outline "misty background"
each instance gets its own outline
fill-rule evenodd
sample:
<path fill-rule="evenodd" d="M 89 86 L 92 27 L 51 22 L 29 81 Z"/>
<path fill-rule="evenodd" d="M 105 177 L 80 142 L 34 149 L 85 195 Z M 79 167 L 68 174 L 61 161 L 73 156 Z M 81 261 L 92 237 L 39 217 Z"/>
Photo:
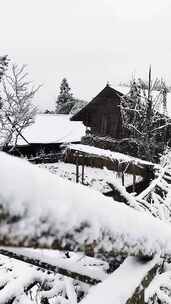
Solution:
<path fill-rule="evenodd" d="M 171 55 L 171 40 L 170 36 L 171 20 L 171 0 L 146 0 L 142 1 L 132 0 L 55 0 L 12 0 L 1 1 L 0 35 L 1 39 L 1 56 L 6 54 L 18 64 L 27 64 L 30 78 L 36 85 L 44 84 L 35 97 L 34 103 L 42 110 L 53 109 L 62 78 L 66 77 L 75 97 L 89 101 L 93 97 L 105 86 L 108 80 L 114 88 L 121 82 L 128 82 L 133 76 L 147 78 L 149 65 L 151 64 L 153 77 L 163 77 L 167 84 L 171 86 L 171 71 L 170 67 Z"/>

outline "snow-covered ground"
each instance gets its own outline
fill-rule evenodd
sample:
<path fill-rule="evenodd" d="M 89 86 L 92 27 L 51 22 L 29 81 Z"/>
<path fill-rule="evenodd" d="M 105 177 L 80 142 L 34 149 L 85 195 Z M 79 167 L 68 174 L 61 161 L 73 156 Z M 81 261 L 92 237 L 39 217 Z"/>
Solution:
<path fill-rule="evenodd" d="M 8 244 L 15 245 L 19 244 L 28 245 L 33 241 L 42 246 L 51 246 L 57 242 L 64 246 L 68 242 L 73 249 L 77 250 L 88 244 L 93 244 L 95 250 L 97 251 L 103 248 L 103 251 L 110 252 L 114 250 L 122 251 L 137 255 L 141 252 L 146 255 L 158 253 L 171 255 L 171 246 L 170 241 L 171 229 L 170 225 L 155 218 L 147 213 L 137 211 L 121 203 L 115 202 L 111 199 L 104 196 L 99 192 L 79 184 L 76 184 L 54 175 L 44 169 L 31 164 L 27 161 L 0 152 L 0 166 L 1 170 L 0 181 L 0 198 L 1 212 L 5 217 L 0 223 L 0 228 L 1 232 L 0 236 L 1 242 L 8 240 Z M 131 205 L 134 199 L 131 195 Z"/>
<path fill-rule="evenodd" d="M 116 172 L 110 171 L 112 170 L 93 168 L 86 166 L 85 165 L 84 172 L 84 184 L 94 189 L 103 193 L 104 192 L 111 190 L 111 189 L 107 184 L 107 182 L 114 180 L 118 182 L 118 184 L 122 185 L 122 180 L 121 175 L 120 175 Z M 76 183 L 76 166 L 73 164 L 66 163 L 62 162 L 57 162 L 59 163 L 47 164 L 43 164 L 39 165 L 39 166 L 48 170 L 52 173 L 57 175 L 58 176 Z M 124 180 L 125 186 L 127 186 L 132 185 L 133 181 L 133 176 L 128 174 L 124 174 Z M 81 184 L 81 168 L 80 166 L 79 177 L 79 181 Z M 137 176 L 136 180 L 137 182 L 141 180 L 141 179 L 142 178 Z"/>
<path fill-rule="evenodd" d="M 67 164 L 59 163 L 57 168 L 52 165 L 44 165 L 46 169 L 31 164 L 27 161 L 0 152 L 0 219 L 0 242 L 7 241 L 8 245 L 34 245 L 52 247 L 55 242 L 64 246 L 67 242 L 76 250 L 83 250 L 86 245 L 93 245 L 95 251 L 112 252 L 116 250 L 133 255 L 153 255 L 157 257 L 148 262 L 140 261 L 135 257 L 128 257 L 115 272 L 109 275 L 105 274 L 108 264 L 101 262 L 95 271 L 91 258 L 82 259 L 82 254 L 78 255 L 70 253 L 73 264 L 70 264 L 64 253 L 62 255 L 55 251 L 37 250 L 18 248 L 20 249 L 8 248 L 17 253 L 41 260 L 77 273 L 86 274 L 95 279 L 104 281 L 96 286 L 86 290 L 88 293 L 81 303 L 113 303 L 124 304 L 133 294 L 148 271 L 154 266 L 160 262 L 160 258 L 166 255 L 171 256 L 171 246 L 170 242 L 171 228 L 170 224 L 155 218 L 148 213 L 137 211 L 125 205 L 104 196 L 99 192 L 79 184 L 74 183 L 48 172 L 48 170 L 58 175 L 66 174 L 66 168 Z M 44 296 L 48 295 L 52 297 L 56 296 L 61 290 L 65 290 L 64 296 L 60 294 L 56 299 L 57 303 L 77 304 L 77 299 L 72 278 L 61 278 L 59 274 L 46 273 L 20 262 L 4 257 L 1 251 L 0 260 L 0 303 L 4 303 L 16 296 L 19 298 L 13 303 L 37 303 L 28 299 L 27 294 L 23 294 L 24 287 L 37 280 L 41 286 L 46 281 L 51 280 L 51 290 L 41 292 Z M 154 283 L 145 297 L 149 298 L 155 292 L 154 288 L 159 283 Z M 97 176 L 103 172 L 111 179 L 111 172 L 104 170 L 97 169 Z M 72 172 L 72 165 L 68 165 L 68 179 Z M 94 169 L 88 168 L 90 178 Z M 135 198 L 131 196 L 130 200 L 134 202 Z M 167 188 L 171 192 L 168 183 Z M 96 259 L 95 263 L 100 262 Z"/>
<path fill-rule="evenodd" d="M 85 133 L 85 129 L 84 125 L 80 122 L 70 121 L 70 115 L 58 114 L 38 114 L 35 119 L 35 123 L 25 129 L 22 134 L 26 138 L 29 143 L 59 143 L 63 142 L 67 143 L 71 142 L 80 141 L 81 137 L 86 134 Z M 18 145 L 22 145 L 27 143 L 20 137 L 18 139 Z"/>

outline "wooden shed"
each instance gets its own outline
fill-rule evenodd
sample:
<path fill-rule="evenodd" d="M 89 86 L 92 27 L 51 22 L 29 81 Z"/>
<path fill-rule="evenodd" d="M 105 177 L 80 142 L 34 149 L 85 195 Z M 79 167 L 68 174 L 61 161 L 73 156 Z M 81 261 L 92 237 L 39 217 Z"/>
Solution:
<path fill-rule="evenodd" d="M 107 84 L 105 88 L 89 103 L 82 109 L 77 113 L 71 117 L 71 121 L 82 121 L 87 128 L 88 126 L 91 130 L 91 133 L 100 136 L 107 136 L 118 139 L 123 137 L 123 131 L 121 115 L 120 108 L 121 98 L 123 95 L 122 93 L 112 88 Z"/>

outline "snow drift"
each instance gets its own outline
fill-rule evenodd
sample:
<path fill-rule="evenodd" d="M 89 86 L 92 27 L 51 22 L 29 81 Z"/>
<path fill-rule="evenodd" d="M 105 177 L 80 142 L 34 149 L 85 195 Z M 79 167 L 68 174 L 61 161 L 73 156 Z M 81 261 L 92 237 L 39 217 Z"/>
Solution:
<path fill-rule="evenodd" d="M 171 255 L 171 226 L 145 213 L 137 211 L 121 203 L 115 202 L 112 199 L 105 197 L 100 193 L 88 188 L 85 186 L 72 183 L 54 175 L 41 168 L 35 166 L 24 160 L 0 152 L 0 240 L 1 244 L 31 246 L 41 246 L 57 248 L 62 247 L 68 248 L 74 250 L 84 250 L 85 246 L 91 244 L 96 253 L 103 250 L 105 252 L 120 251 L 136 255 L 153 255 L 156 253 L 163 255 Z"/>

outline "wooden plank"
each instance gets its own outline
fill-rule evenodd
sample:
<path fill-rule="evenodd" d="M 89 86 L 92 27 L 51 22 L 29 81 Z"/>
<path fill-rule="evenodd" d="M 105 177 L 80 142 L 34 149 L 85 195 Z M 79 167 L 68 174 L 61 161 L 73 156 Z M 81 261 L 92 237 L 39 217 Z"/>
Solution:
<path fill-rule="evenodd" d="M 136 192 L 136 176 L 135 171 L 134 168 L 135 170 L 134 166 L 133 164 L 133 193 L 134 192 Z"/>
<path fill-rule="evenodd" d="M 124 172 L 122 172 L 122 186 L 124 186 Z"/>
<path fill-rule="evenodd" d="M 136 288 L 132 297 L 127 300 L 126 304 L 145 304 L 145 290 L 149 285 L 155 276 L 157 272 L 161 269 L 161 265 L 160 264 L 156 264 L 149 270 L 140 283 Z"/>
<path fill-rule="evenodd" d="M 83 282 L 92 285 L 94 285 L 100 282 L 100 280 L 93 278 L 83 274 L 81 274 L 78 272 L 71 271 L 61 267 L 56 266 L 46 262 L 40 261 L 39 259 L 31 258 L 30 257 L 26 255 L 18 254 L 10 250 L 2 249 L 0 249 L 0 254 L 8 257 L 11 258 L 27 263 L 40 268 L 42 270 L 46 270 L 51 272 L 58 273 L 62 275 L 67 276 L 72 278 Z"/>
<path fill-rule="evenodd" d="M 121 265 L 120 267 L 111 274 L 110 274 L 108 278 L 93 288 L 92 292 L 87 295 L 81 302 L 81 304 L 90 304 L 94 303 L 103 304 L 144 304 L 144 293 L 145 289 L 150 283 L 156 274 L 157 270 L 159 270 L 161 266 L 160 266 L 158 257 L 150 261 L 146 261 L 132 257 L 128 257 Z"/>
<path fill-rule="evenodd" d="M 75 150 L 71 148 L 72 149 L 68 149 L 69 152 L 65 154 L 65 161 L 70 163 L 74 163 L 78 162 L 80 166 L 81 164 L 82 166 L 83 162 L 82 156 L 84 155 L 84 165 L 87 166 L 99 168 L 107 167 L 108 170 L 112 170 L 118 172 L 125 170 L 125 166 L 127 168 L 126 169 L 125 173 L 132 174 L 135 170 L 135 174 L 146 178 L 149 169 L 150 167 L 153 172 L 154 170 L 154 166 L 141 163 L 142 159 L 140 163 L 134 164 L 132 162 L 130 157 L 130 162 L 126 161 L 119 165 L 119 161 L 117 159 L 113 159 L 113 160 L 106 156 L 100 155 L 95 154 L 82 151 L 81 150 L 81 155 L 79 155 L 79 151 Z M 76 157 L 76 152 L 78 155 L 78 157 Z"/>

